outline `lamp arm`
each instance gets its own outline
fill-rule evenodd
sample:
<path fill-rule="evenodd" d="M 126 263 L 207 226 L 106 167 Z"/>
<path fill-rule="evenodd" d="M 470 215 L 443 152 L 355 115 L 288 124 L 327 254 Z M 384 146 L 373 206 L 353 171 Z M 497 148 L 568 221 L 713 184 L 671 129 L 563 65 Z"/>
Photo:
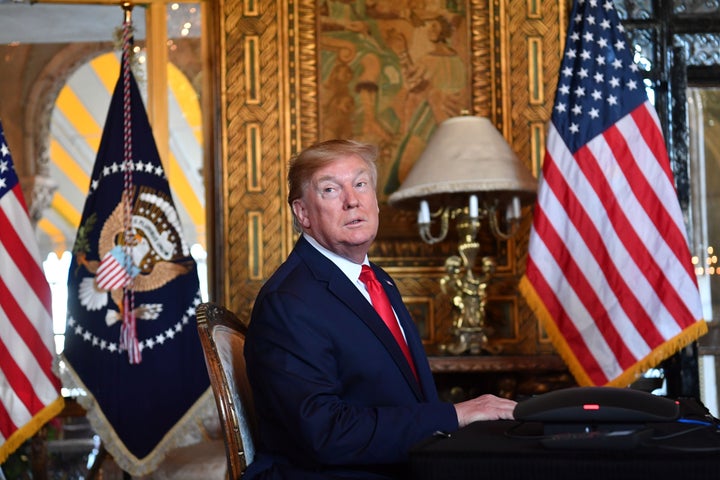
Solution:
<path fill-rule="evenodd" d="M 493 235 L 500 240 L 508 240 L 515 236 L 518 231 L 520 222 L 520 218 L 514 218 L 510 220 L 509 229 L 507 233 L 501 231 L 499 224 L 496 205 L 491 205 L 487 210 L 490 229 Z"/>
<path fill-rule="evenodd" d="M 430 216 L 434 218 L 440 217 L 440 231 L 438 236 L 433 236 L 430 230 L 431 223 L 419 223 L 418 226 L 420 235 L 423 241 L 431 245 L 444 240 L 448 234 L 450 211 L 448 208 L 441 208 L 439 211 L 435 212 Z"/>

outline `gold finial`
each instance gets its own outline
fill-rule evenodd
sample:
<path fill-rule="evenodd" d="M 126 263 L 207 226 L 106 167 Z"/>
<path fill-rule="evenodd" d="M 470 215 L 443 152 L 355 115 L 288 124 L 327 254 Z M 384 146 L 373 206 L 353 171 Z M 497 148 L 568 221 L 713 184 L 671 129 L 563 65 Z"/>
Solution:
<path fill-rule="evenodd" d="M 132 3 L 128 2 L 123 2 L 121 6 L 124 12 L 124 22 L 127 23 L 131 23 L 132 17 L 132 10 L 134 5 Z"/>

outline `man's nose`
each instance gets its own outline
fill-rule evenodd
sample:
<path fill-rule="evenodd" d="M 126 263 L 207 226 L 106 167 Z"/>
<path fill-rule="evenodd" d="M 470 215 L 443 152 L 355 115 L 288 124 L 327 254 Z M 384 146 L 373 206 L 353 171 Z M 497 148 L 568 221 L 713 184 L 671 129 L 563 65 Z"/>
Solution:
<path fill-rule="evenodd" d="M 359 198 L 357 194 L 353 188 L 344 188 L 345 203 L 344 201 L 345 208 L 356 208 L 359 204 Z"/>

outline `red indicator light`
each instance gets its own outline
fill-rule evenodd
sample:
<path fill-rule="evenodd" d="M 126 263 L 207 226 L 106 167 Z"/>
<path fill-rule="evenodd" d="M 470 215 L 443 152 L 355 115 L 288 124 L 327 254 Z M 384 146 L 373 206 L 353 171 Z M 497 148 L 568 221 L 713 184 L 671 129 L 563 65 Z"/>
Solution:
<path fill-rule="evenodd" d="M 599 410 L 600 408 L 601 407 L 597 404 L 584 404 L 583 407 L 584 410 Z"/>

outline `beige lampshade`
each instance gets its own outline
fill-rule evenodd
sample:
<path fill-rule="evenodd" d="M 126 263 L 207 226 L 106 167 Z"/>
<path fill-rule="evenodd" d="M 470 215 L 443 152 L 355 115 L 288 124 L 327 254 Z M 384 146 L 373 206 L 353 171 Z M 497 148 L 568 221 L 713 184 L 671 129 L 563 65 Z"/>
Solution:
<path fill-rule="evenodd" d="M 421 200 L 427 200 L 433 210 L 443 206 L 467 206 L 468 194 L 477 194 L 481 202 L 488 203 L 497 199 L 501 204 L 507 204 L 514 197 L 519 197 L 523 205 L 534 200 L 537 188 L 537 181 L 527 167 L 519 160 L 497 128 L 487 118 L 471 116 L 461 116 L 448 119 L 440 124 L 430 138 L 426 148 L 416 162 L 398 190 L 389 196 L 388 203 L 392 206 L 404 209 L 417 209 Z"/>

